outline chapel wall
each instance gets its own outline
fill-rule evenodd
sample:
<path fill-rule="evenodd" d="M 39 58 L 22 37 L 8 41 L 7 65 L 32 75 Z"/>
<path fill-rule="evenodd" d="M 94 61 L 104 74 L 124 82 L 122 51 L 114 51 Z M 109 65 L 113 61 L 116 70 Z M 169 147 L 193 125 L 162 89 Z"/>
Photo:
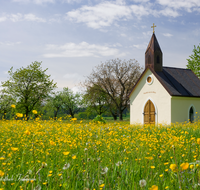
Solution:
<path fill-rule="evenodd" d="M 143 115 L 145 103 L 146 103 L 149 98 L 154 104 L 157 111 L 156 119 L 156 123 L 169 124 L 171 123 L 171 97 L 167 91 L 165 89 L 160 83 L 150 70 L 147 70 L 138 84 L 131 95 L 130 100 L 130 123 L 133 124 L 144 124 L 144 120 Z M 146 79 L 149 75 L 153 77 L 153 81 L 150 85 L 146 83 Z"/>
<path fill-rule="evenodd" d="M 194 107 L 195 117 L 196 119 L 200 119 L 200 98 L 182 97 L 172 97 L 171 102 L 171 113 L 172 123 L 181 122 L 189 122 L 189 110 L 192 105 Z"/>

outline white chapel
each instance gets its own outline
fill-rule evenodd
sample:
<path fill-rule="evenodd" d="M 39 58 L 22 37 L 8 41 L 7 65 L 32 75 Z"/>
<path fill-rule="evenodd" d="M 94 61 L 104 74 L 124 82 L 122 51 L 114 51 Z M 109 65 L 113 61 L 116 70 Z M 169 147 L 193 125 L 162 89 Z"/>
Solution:
<path fill-rule="evenodd" d="M 195 120 L 200 119 L 200 80 L 190 69 L 186 69 L 170 67 L 163 67 L 163 55 L 161 49 L 157 40 L 154 31 L 145 53 L 145 69 L 136 83 L 131 92 L 129 96 L 130 100 L 130 124 L 156 124 L 160 123 L 165 124 L 169 124 L 177 122 L 192 122 Z"/>

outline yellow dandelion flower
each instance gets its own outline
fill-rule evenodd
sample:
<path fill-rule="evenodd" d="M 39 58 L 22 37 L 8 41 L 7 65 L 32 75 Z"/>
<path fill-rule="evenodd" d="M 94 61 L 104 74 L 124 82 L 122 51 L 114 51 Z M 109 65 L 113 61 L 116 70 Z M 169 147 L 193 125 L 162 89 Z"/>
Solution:
<path fill-rule="evenodd" d="M 73 158 L 71 159 L 76 159 L 76 155 L 75 155 L 71 157 Z"/>
<path fill-rule="evenodd" d="M 170 168 L 173 172 L 177 172 L 178 170 L 178 169 L 176 164 L 172 164 L 171 163 Z"/>
<path fill-rule="evenodd" d="M 70 152 L 63 152 L 63 153 L 66 157 Z"/>
<path fill-rule="evenodd" d="M 98 187 L 102 188 L 106 185 L 104 184 L 102 184 Z"/>
<path fill-rule="evenodd" d="M 55 145 L 57 144 L 53 141 L 50 141 L 50 145 L 54 146 Z"/>
<path fill-rule="evenodd" d="M 158 186 L 154 185 L 149 189 L 152 190 L 158 190 Z"/>
<path fill-rule="evenodd" d="M 24 133 L 27 135 L 30 135 L 30 131 L 28 130 L 27 129 Z"/>
<path fill-rule="evenodd" d="M 189 163 L 182 163 L 180 166 L 182 170 L 187 170 L 189 167 Z"/>
<path fill-rule="evenodd" d="M 200 138 L 197 138 L 197 144 L 199 144 L 200 146 Z"/>
<path fill-rule="evenodd" d="M 0 177 L 3 177 L 5 173 L 4 172 L 0 170 Z"/>
<path fill-rule="evenodd" d="M 33 115 L 34 114 L 35 114 L 39 113 L 35 110 L 32 110 Z"/>
<path fill-rule="evenodd" d="M 14 151 L 18 151 L 19 149 L 15 147 L 11 147 L 11 150 Z"/>
<path fill-rule="evenodd" d="M 190 165 L 190 169 L 193 169 L 194 167 L 194 165 Z"/>
<path fill-rule="evenodd" d="M 16 108 L 16 107 L 13 103 L 11 106 L 12 108 Z"/>
<path fill-rule="evenodd" d="M 23 114 L 21 113 L 16 113 L 16 116 L 19 118 L 23 117 Z"/>

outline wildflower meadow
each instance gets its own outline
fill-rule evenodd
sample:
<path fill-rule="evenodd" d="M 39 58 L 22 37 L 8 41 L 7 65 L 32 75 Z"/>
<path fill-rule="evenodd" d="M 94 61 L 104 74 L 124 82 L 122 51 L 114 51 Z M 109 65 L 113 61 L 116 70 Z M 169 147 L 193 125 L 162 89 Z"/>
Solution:
<path fill-rule="evenodd" d="M 59 120 L 55 121 L 51 120 L 47 121 L 41 120 L 23 121 L 25 120 L 9 120 L 11 121 L 0 120 L 0 190 L 17 190 L 62 189 L 71 190 L 75 189 L 86 190 L 114 190 L 138 190 L 142 189 L 149 190 L 168 189 L 172 190 L 181 189 L 200 189 L 200 160 L 199 156 L 200 136 L 200 122 L 192 123 L 173 124 L 170 126 L 157 125 L 159 126 L 148 125 L 142 126 L 131 125 L 127 122 L 118 122 L 96 123 L 76 120 L 66 121 Z"/>

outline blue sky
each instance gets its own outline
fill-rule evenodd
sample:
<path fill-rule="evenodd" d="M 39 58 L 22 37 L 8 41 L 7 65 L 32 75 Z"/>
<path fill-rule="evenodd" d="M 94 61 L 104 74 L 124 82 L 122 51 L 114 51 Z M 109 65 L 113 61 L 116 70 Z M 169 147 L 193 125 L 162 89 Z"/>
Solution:
<path fill-rule="evenodd" d="M 185 68 L 189 57 L 192 53 L 194 45 L 199 45 L 200 41 L 200 0 L 116 0 L 111 1 L 99 0 L 0 0 L 0 80 L 4 81 L 8 79 L 7 71 L 13 66 L 14 70 L 21 67 L 25 67 L 35 61 L 42 61 L 42 66 L 44 69 L 48 68 L 48 72 L 57 84 L 59 91 L 64 87 L 69 87 L 76 91 L 78 83 L 84 80 L 85 76 L 89 75 L 94 67 L 110 59 L 120 58 L 121 59 L 135 59 L 139 62 L 141 66 L 144 66 L 144 57 L 146 48 L 150 40 L 152 33 L 152 23 L 156 24 L 155 33 L 163 53 L 163 62 L 164 66 L 177 67 Z"/>

